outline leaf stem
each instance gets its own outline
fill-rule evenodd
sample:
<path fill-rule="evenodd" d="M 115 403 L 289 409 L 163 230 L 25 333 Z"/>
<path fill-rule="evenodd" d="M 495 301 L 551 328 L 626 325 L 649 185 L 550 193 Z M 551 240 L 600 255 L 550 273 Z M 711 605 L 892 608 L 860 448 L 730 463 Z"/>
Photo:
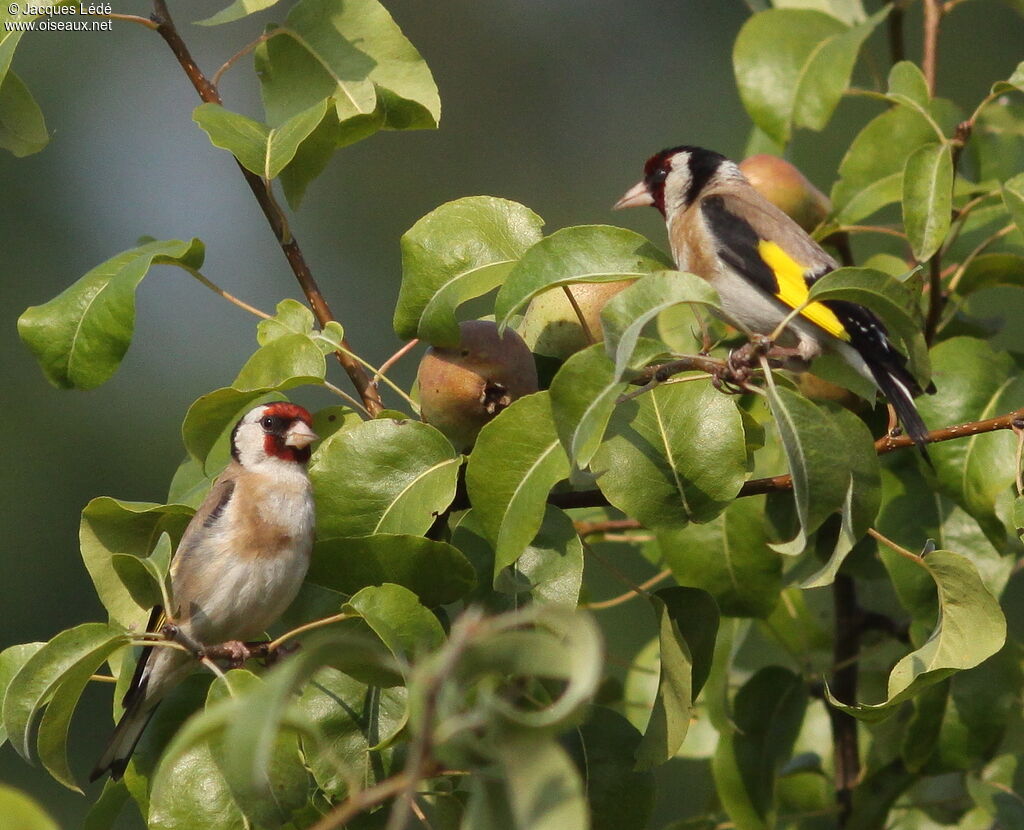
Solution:
<path fill-rule="evenodd" d="M 367 369 L 382 380 L 411 407 L 414 412 L 418 415 L 420 411 L 419 405 L 400 387 L 370 363 L 358 355 L 350 351 L 343 345 L 339 350 Z M 370 386 L 374 386 L 371 381 Z"/>
<path fill-rule="evenodd" d="M 115 13 L 91 13 L 80 11 L 79 13 L 86 16 L 90 16 L 122 22 L 128 22 L 141 25 L 152 30 L 157 30 L 157 24 L 150 19 L 136 15 Z"/>
<path fill-rule="evenodd" d="M 215 73 L 212 79 L 212 83 L 215 87 L 219 85 L 221 79 L 224 73 L 228 70 L 240 59 L 254 50 L 261 44 L 279 34 L 287 32 L 285 28 L 279 28 L 265 33 L 245 46 L 229 58 Z"/>
<path fill-rule="evenodd" d="M 372 420 L 372 416 L 363 404 L 358 400 L 330 382 L 323 380 L 324 387 L 344 400 Z"/>
<path fill-rule="evenodd" d="M 296 240 L 289 230 L 286 218 L 274 199 L 268 183 L 238 163 L 241 172 L 263 212 L 314 314 L 322 327 L 335 318 L 314 277 Z M 222 99 L 216 86 L 208 80 L 197 65 L 177 30 L 164 0 L 153 0 L 152 20 L 158 33 L 169 47 L 203 102 L 222 104 Z M 370 413 L 375 414 L 384 408 L 379 396 L 361 365 L 351 357 L 352 353 L 348 343 L 343 339 L 344 351 L 340 349 L 335 353 Z"/>
<path fill-rule="evenodd" d="M 569 285 L 562 285 L 562 289 L 577 317 L 589 345 L 598 342 L 588 323 Z"/>
<path fill-rule="evenodd" d="M 229 293 L 204 276 L 201 272 L 182 263 L 178 262 L 177 265 L 191 275 L 198 281 L 212 291 L 231 303 L 248 312 L 262 319 L 272 319 L 271 315 L 251 305 Z"/>
<path fill-rule="evenodd" d="M 272 652 L 276 650 L 285 642 L 303 633 L 352 618 L 352 614 L 342 612 L 337 614 L 316 620 L 310 622 L 299 626 L 283 634 L 276 639 L 270 642 L 267 646 L 267 651 Z"/>
<path fill-rule="evenodd" d="M 869 528 L 867 532 L 874 539 L 902 556 L 911 560 L 918 564 L 921 564 L 921 557 L 906 548 L 901 546 L 892 540 L 882 534 L 874 528 Z"/>
<path fill-rule="evenodd" d="M 941 0 L 923 0 L 923 26 L 922 69 L 930 96 L 934 97 L 936 88 L 937 59 L 938 55 L 938 43 L 941 21 L 944 10 Z"/>
<path fill-rule="evenodd" d="M 665 569 L 629 591 L 613 598 L 603 601 L 583 603 L 578 606 L 580 609 L 599 610 L 615 607 L 640 596 L 644 596 L 649 589 L 672 574 L 671 569 Z"/>

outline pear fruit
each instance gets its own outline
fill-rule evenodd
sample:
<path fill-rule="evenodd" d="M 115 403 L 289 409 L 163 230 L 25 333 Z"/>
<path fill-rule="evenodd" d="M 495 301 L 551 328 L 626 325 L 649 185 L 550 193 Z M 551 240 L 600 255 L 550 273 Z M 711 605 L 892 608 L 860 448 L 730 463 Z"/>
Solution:
<path fill-rule="evenodd" d="M 744 159 L 738 166 L 755 189 L 761 195 L 796 221 L 804 230 L 809 232 L 819 225 L 832 209 L 829 198 L 815 187 L 794 165 L 782 158 L 767 154 L 758 154 Z"/>
<path fill-rule="evenodd" d="M 524 340 L 535 353 L 563 360 L 591 343 L 581 324 L 578 316 L 563 288 L 559 286 L 544 292 L 533 298 L 519 327 Z M 609 299 L 631 284 L 631 279 L 610 282 L 573 284 L 567 287 L 580 309 L 588 328 L 596 342 L 603 339 L 600 315 L 604 306 Z"/>
<path fill-rule="evenodd" d="M 515 400 L 538 390 L 538 378 L 533 356 L 524 341 L 515 331 L 508 329 L 500 337 L 495 322 L 476 320 L 459 323 L 460 343 L 457 347 L 431 347 L 420 361 L 418 379 L 422 420 L 440 430 L 459 451 L 469 451 L 481 428 Z"/>

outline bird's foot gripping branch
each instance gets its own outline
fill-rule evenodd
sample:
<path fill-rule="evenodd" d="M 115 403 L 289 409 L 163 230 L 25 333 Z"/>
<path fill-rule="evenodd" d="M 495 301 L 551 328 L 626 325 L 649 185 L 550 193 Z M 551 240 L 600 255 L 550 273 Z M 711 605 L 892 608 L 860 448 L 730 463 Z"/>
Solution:
<path fill-rule="evenodd" d="M 198 97 L 193 121 L 242 173 L 306 302 L 283 298 L 272 314 L 225 290 L 205 275 L 203 242 L 144 238 L 21 315 L 18 334 L 55 387 L 95 389 L 115 374 L 133 337 L 136 292 L 153 266 L 174 266 L 254 318 L 256 348 L 229 385 L 200 395 L 182 418 L 183 459 L 160 503 L 94 498 L 81 513 L 80 555 L 108 618 L 0 651 L 1 738 L 65 786 L 78 790 L 86 760 L 105 781 L 88 820 L 96 827 L 131 809 L 151 828 L 479 828 L 810 827 L 821 820 L 860 829 L 932 820 L 939 785 L 943 821 L 997 826 L 1018 808 L 1022 672 L 1019 635 L 1003 616 L 1020 617 L 1024 514 L 1024 378 L 1003 331 L 974 306 L 988 289 L 1019 290 L 1024 269 L 1024 176 L 1014 167 L 1024 116 L 1022 67 L 963 112 L 935 92 L 939 26 L 960 2 L 925 0 L 923 70 L 902 58 L 906 4 L 887 4 L 871 17 L 857 0 L 753 13 L 738 33 L 732 59 L 741 97 L 755 127 L 745 162 L 689 144 L 656 153 L 616 207 L 654 206 L 665 216 L 667 246 L 592 215 L 590 223 L 551 230 L 531 208 L 498 196 L 464 196 L 431 210 L 394 242 L 403 272 L 391 323 L 404 347 L 373 360 L 346 339 L 288 217 L 335 153 L 380 131 L 437 127 L 440 99 L 427 63 L 377 0 L 233 3 L 203 24 L 233 23 L 258 5 L 281 17 L 252 43 L 231 43 L 216 74 L 204 73 L 161 0 L 148 18 L 109 13 L 167 46 Z M 871 101 L 825 196 L 782 155 L 796 130 L 824 128 L 845 92 Z M 1 146 L 23 155 L 49 140 L 39 109 L 5 62 L 0 82 Z M 111 685 L 115 724 L 109 746 L 68 747 L 68 728 L 91 682 Z M 217 85 L 251 54 L 266 111 L 259 121 L 229 110 Z M 886 16 L 893 66 L 876 89 L 851 89 L 852 72 Z M 422 345 L 417 390 L 392 378 L 393 367 Z M 356 292 L 338 288 L 342 318 L 356 313 Z M 610 198 L 639 172 L 602 184 Z M 905 434 L 895 434 L 884 401 L 892 406 Z M 21 34 L 0 41 L 9 56 Z"/>

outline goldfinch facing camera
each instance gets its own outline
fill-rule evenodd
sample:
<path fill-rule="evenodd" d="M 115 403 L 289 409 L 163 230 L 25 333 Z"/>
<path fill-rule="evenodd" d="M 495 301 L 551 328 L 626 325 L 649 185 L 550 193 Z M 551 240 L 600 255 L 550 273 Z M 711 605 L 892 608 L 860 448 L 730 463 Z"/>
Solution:
<path fill-rule="evenodd" d="M 665 216 L 672 255 L 679 269 L 706 279 L 719 293 L 724 318 L 748 335 L 771 336 L 786 317 L 806 300 L 811 284 L 839 265 L 794 221 L 755 191 L 735 163 L 718 153 L 691 145 L 661 151 L 646 162 L 644 178 L 615 204 L 615 209 L 653 204 Z M 884 326 L 874 313 L 860 305 L 844 301 L 828 300 L 811 303 L 789 322 L 777 341 L 780 347 L 791 349 L 804 365 L 827 350 L 838 354 L 858 372 L 874 383 L 890 402 L 905 429 L 923 453 L 927 429 L 912 400 L 923 391 L 906 367 L 906 359 L 890 343 Z"/>
<path fill-rule="evenodd" d="M 172 608 L 167 615 L 181 633 L 200 646 L 261 637 L 294 599 L 307 572 L 314 536 L 314 504 L 306 466 L 314 439 L 309 411 L 295 404 L 280 402 L 254 407 L 237 423 L 231 437 L 232 461 L 221 474 L 188 525 L 173 557 L 170 570 Z M 121 778 L 136 745 L 161 699 L 198 665 L 192 655 L 182 649 L 144 647 L 123 702 L 124 712 L 106 749 L 89 778 L 94 781 L 108 770 L 114 780 Z M 157 607 L 150 621 L 149 631 L 159 631 L 165 618 Z"/>

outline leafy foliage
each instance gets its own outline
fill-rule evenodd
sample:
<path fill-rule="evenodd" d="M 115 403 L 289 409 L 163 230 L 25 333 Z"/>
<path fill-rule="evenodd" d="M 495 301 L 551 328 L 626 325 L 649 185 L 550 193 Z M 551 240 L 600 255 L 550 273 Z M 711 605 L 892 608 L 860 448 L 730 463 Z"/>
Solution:
<path fill-rule="evenodd" d="M 637 232 L 599 224 L 552 230 L 527 206 L 495 196 L 465 196 L 432 209 L 400 238 L 403 278 L 392 321 L 398 336 L 458 350 L 461 319 L 490 311 L 498 328 L 514 332 L 532 301 L 549 291 L 570 297 L 586 346 L 562 361 L 538 355 L 542 390 L 516 400 L 481 374 L 482 430 L 468 454 L 415 415 L 414 390 L 397 389 L 400 409 L 384 410 L 375 389 L 389 379 L 351 350 L 341 324 L 326 315 L 271 190 L 276 184 L 294 209 L 335 152 L 382 131 L 437 127 L 441 102 L 428 66 L 378 0 L 298 0 L 251 46 L 264 107 L 263 121 L 234 112 L 207 93 L 192 119 L 243 168 L 310 302 L 284 299 L 255 325 L 256 348 L 230 385 L 199 397 L 182 418 L 183 461 L 165 504 L 94 498 L 81 513 L 80 554 L 108 618 L 0 651 L 0 738 L 71 790 L 80 786 L 67 754 L 69 727 L 84 690 L 99 675 L 116 682 L 115 713 L 136 664 L 132 652 L 152 605 L 168 606 L 170 554 L 214 478 L 227 463 L 231 426 L 251 405 L 321 387 L 348 399 L 313 416 L 320 437 L 309 466 L 317 503 L 317 540 L 305 586 L 265 653 L 275 665 L 193 673 L 159 707 L 122 782 L 104 785 L 87 826 L 108 827 L 132 803 L 149 828 L 311 827 L 319 821 L 356 827 L 576 829 L 649 826 L 656 799 L 678 815 L 668 827 L 785 828 L 931 826 L 930 789 L 943 787 L 942 824 L 1019 827 L 1022 813 L 1020 563 L 1024 550 L 1024 387 L 1019 353 L 998 347 L 971 302 L 990 287 L 1024 288 L 1024 173 L 1020 173 L 1024 63 L 966 110 L 936 95 L 933 70 L 898 60 L 876 90 L 853 90 L 876 30 L 904 25 L 893 3 L 869 16 L 860 0 L 753 1 L 732 53 L 739 93 L 759 143 L 783 152 L 798 130 L 823 130 L 851 92 L 877 107 L 855 131 L 831 189 L 831 214 L 816 234 L 846 265 L 814 283 L 807 302 L 857 302 L 878 314 L 924 388 L 933 379 L 938 392 L 917 402 L 932 435 L 929 462 L 901 450 L 910 442 L 887 431 L 873 385 L 820 362 L 802 376 L 766 364 L 738 385 L 715 339 L 730 333 L 702 317 L 721 311 L 717 293 Z M 175 265 L 207 286 L 201 241 L 142 240 L 21 315 L 17 330 L 50 384 L 92 390 L 115 373 L 133 337 L 136 290 L 153 265 Z M 48 140 L 42 113 L 11 63 L 22 32 L 0 27 L 0 146 L 18 157 L 41 150 Z M 0 786 L 0 816 L 33 830 L 56 826 L 35 803 Z M 217 27 L 278 5 L 277 0 L 237 0 L 199 24 Z M 631 281 L 600 308 L 581 308 L 572 285 Z M 338 357 L 356 384 L 358 402 L 329 381 Z M 845 236 L 860 231 L 862 267 L 853 267 Z M 701 352 L 677 331 L 693 322 L 704 333 Z M 674 792 L 685 776 L 705 787 L 699 799 Z M 0 10 L 0 24 L 35 19 L 14 6 Z M 629 590 L 607 599 L 606 572 Z"/>

